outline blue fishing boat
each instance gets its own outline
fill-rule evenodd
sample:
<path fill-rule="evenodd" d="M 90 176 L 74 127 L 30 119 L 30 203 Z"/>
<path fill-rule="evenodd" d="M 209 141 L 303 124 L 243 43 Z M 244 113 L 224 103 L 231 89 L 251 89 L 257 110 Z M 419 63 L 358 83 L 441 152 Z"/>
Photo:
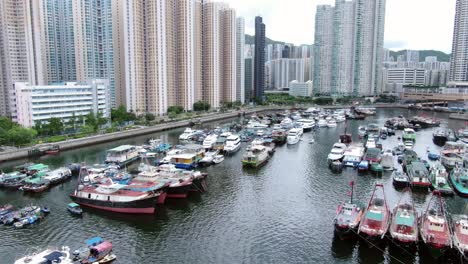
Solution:
<path fill-rule="evenodd" d="M 369 161 L 365 160 L 364 160 L 360 162 L 357 167 L 359 171 L 367 171 L 369 168 Z"/>
<path fill-rule="evenodd" d="M 428 159 L 434 161 L 438 160 L 440 159 L 440 155 L 436 153 L 432 152 L 429 152 L 428 155 Z"/>
<path fill-rule="evenodd" d="M 70 203 L 67 205 L 67 209 L 71 214 L 81 216 L 82 214 L 82 210 L 80 206 L 81 205 L 79 205 L 75 203 Z"/>

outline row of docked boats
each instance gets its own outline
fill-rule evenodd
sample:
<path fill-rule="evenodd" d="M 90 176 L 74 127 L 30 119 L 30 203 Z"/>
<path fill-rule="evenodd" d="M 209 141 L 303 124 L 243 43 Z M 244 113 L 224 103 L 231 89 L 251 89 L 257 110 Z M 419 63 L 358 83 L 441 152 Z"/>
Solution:
<path fill-rule="evenodd" d="M 50 211 L 47 207 L 42 207 L 34 205 L 29 206 L 17 209 L 13 206 L 9 204 L 0 206 L 0 224 L 7 225 L 11 225 L 17 228 L 22 228 L 33 224 L 38 222 L 44 218 Z"/>
<path fill-rule="evenodd" d="M 439 191 L 434 191 L 424 211 L 419 216 L 413 202 L 411 191 L 408 187 L 392 210 L 388 204 L 383 185 L 377 183 L 366 207 L 361 206 L 352 199 L 352 191 L 350 201 L 345 201 L 338 206 L 336 216 L 334 220 L 335 234 L 344 239 L 354 236 L 362 238 L 372 246 L 376 246 L 386 238 L 400 246 L 407 247 L 415 247 L 420 243 L 426 247 L 433 257 L 437 259 L 454 249 L 464 258 L 468 260 L 468 215 L 457 215 L 447 216 Z M 353 181 L 351 184 L 353 189 Z"/>
<path fill-rule="evenodd" d="M 113 246 L 111 242 L 100 237 L 95 237 L 85 240 L 84 246 L 70 253 L 70 248 L 66 246 L 59 248 L 49 248 L 30 253 L 25 256 L 18 259 L 13 263 L 17 264 L 37 264 L 54 263 L 71 264 L 77 262 L 77 261 L 83 264 L 105 264 L 110 263 L 117 259 L 116 255 L 113 252 Z"/>
<path fill-rule="evenodd" d="M 71 178 L 72 172 L 69 168 L 63 167 L 52 170 L 51 171 L 47 165 L 39 163 L 40 164 L 26 164 L 15 168 L 16 170 L 10 173 L 0 173 L 0 187 L 15 190 L 20 190 L 24 192 L 31 192 L 38 193 L 46 190 L 53 186 L 61 183 Z"/>

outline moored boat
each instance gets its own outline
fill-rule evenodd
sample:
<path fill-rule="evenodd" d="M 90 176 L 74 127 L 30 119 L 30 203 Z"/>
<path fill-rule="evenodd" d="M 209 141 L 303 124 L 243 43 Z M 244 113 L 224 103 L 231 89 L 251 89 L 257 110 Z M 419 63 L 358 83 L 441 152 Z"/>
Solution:
<path fill-rule="evenodd" d="M 336 234 L 342 239 L 352 236 L 356 233 L 364 211 L 362 207 L 353 201 L 353 197 L 354 181 L 350 182 L 351 190 L 350 199 L 349 201 L 345 201 L 340 204 L 337 209 L 336 215 L 333 221 L 335 230 L 335 234 Z"/>
<path fill-rule="evenodd" d="M 50 248 L 42 251 L 40 251 L 30 254 L 15 261 L 14 264 L 47 264 L 52 263 L 71 264 L 74 262 L 70 257 L 70 249 L 67 247 L 63 247 L 60 249 L 54 249 Z"/>
<path fill-rule="evenodd" d="M 357 167 L 362 160 L 364 155 L 364 147 L 360 144 L 351 144 L 347 149 L 344 154 L 343 162 L 344 166 Z"/>
<path fill-rule="evenodd" d="M 224 148 L 224 152 L 230 154 L 234 153 L 240 150 L 241 146 L 241 141 L 239 136 L 234 134 L 233 134 L 229 136 L 228 135 Z"/>
<path fill-rule="evenodd" d="M 414 130 L 414 129 L 409 128 L 405 128 L 403 132 L 403 133 L 402 137 L 403 141 L 411 141 L 415 142 L 416 140 L 416 134 Z"/>
<path fill-rule="evenodd" d="M 429 179 L 431 183 L 432 187 L 432 189 L 439 191 L 442 195 L 453 195 L 454 193 L 449 183 L 448 176 L 448 174 L 444 166 L 443 166 L 439 163 L 435 163 L 431 168 L 430 170 Z"/>
<path fill-rule="evenodd" d="M 468 215 L 452 215 L 452 220 L 453 228 L 452 226 L 453 234 L 453 245 L 458 251 L 461 257 L 466 261 L 468 260 Z"/>
<path fill-rule="evenodd" d="M 406 173 L 396 170 L 392 173 L 393 185 L 396 188 L 405 188 L 410 186 L 410 180 Z"/>
<path fill-rule="evenodd" d="M 446 217 L 446 214 L 440 194 L 438 191 L 434 191 L 429 201 L 426 209 L 421 216 L 419 221 L 420 233 L 422 241 L 428 249 L 433 258 L 437 259 L 444 255 L 452 246 L 451 234 L 449 224 Z"/>
<path fill-rule="evenodd" d="M 418 241 L 418 221 L 417 212 L 414 206 L 411 190 L 410 188 L 406 188 L 405 192 L 402 195 L 393 211 L 391 224 L 389 230 L 390 235 L 393 241 L 394 242 L 404 246 L 415 246 Z"/>
<path fill-rule="evenodd" d="M 452 170 L 449 176 L 450 183 L 452 184 L 454 190 L 462 197 L 468 198 L 468 169 L 465 167 L 456 167 L 456 168 Z"/>
<path fill-rule="evenodd" d="M 114 164 L 122 168 L 131 163 L 139 159 L 141 157 L 140 156 L 136 147 L 131 145 L 124 145 L 111 149 L 107 151 L 107 156 L 105 162 L 109 164 Z"/>
<path fill-rule="evenodd" d="M 423 191 L 428 191 L 431 186 L 431 182 L 429 180 L 428 175 L 429 173 L 424 163 L 419 161 L 415 161 L 408 165 L 407 168 L 407 173 L 411 181 L 411 185 L 413 189 L 416 188 Z"/>
<path fill-rule="evenodd" d="M 298 128 L 292 128 L 288 133 L 287 139 L 287 143 L 288 145 L 292 145 L 297 144 L 300 140 L 301 136 L 300 129 Z"/>
<path fill-rule="evenodd" d="M 269 153 L 267 148 L 261 145 L 253 145 L 245 152 L 242 158 L 242 163 L 244 167 L 250 167 L 257 168 L 263 165 L 267 162 L 270 157 Z"/>
<path fill-rule="evenodd" d="M 376 184 L 363 217 L 359 226 L 358 233 L 362 235 L 366 241 L 372 243 L 381 241 L 384 237 L 388 230 L 390 223 L 390 212 L 388 208 L 383 185 L 381 184 Z"/>
<path fill-rule="evenodd" d="M 341 162 L 344 156 L 344 152 L 346 151 L 347 147 L 344 143 L 335 143 L 332 148 L 327 158 L 328 163 L 330 163 L 337 160 Z"/>
<path fill-rule="evenodd" d="M 394 157 L 392 151 L 389 149 L 383 153 L 380 164 L 381 164 L 384 170 L 393 170 L 394 168 Z"/>
<path fill-rule="evenodd" d="M 79 205 L 79 204 L 74 203 L 70 203 L 67 205 L 67 209 L 71 214 L 81 216 L 82 214 L 82 210 L 80 206 Z"/>

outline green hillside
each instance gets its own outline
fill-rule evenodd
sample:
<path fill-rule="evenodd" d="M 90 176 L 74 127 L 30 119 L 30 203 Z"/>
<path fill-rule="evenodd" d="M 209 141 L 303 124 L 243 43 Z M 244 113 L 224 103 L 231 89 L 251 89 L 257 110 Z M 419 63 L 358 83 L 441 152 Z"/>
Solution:
<path fill-rule="evenodd" d="M 255 44 L 255 40 L 254 36 L 246 34 L 245 35 L 245 44 Z M 266 45 L 273 44 L 285 44 L 285 42 L 276 41 L 268 38 L 267 36 L 266 38 Z"/>
<path fill-rule="evenodd" d="M 431 50 L 420 50 L 419 53 L 419 58 L 421 62 L 423 62 L 426 56 L 436 56 L 438 60 L 438 61 L 445 62 L 449 62 L 450 60 L 450 54 L 445 53 L 441 51 Z M 401 50 L 399 51 L 390 51 L 390 55 L 394 57 L 395 61 L 397 57 L 397 56 L 406 54 L 406 50 Z"/>

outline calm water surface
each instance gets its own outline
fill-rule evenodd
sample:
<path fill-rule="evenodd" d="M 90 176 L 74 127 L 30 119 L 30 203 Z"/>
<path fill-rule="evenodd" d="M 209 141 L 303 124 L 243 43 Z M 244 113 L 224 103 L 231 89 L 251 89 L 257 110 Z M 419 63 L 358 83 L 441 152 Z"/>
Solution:
<path fill-rule="evenodd" d="M 355 170 L 348 169 L 339 174 L 333 174 L 327 167 L 326 159 L 331 147 L 345 127 L 343 122 L 336 128 L 325 128 L 305 135 L 299 145 L 278 147 L 272 159 L 260 170 L 243 170 L 240 162 L 243 150 L 228 158 L 221 164 L 207 168 L 209 192 L 193 195 L 186 200 L 166 201 L 165 205 L 157 208 L 157 214 L 150 216 L 123 215 L 86 209 L 83 218 L 72 217 L 66 210 L 66 204 L 70 201 L 68 197 L 76 185 L 76 178 L 39 195 L 24 195 L 20 192 L 0 191 L 0 204 L 9 203 L 19 207 L 31 204 L 45 205 L 51 208 L 52 213 L 40 223 L 18 231 L 10 226 L 0 226 L 2 241 L 0 249 L 1 263 L 11 263 L 32 248 L 67 245 L 74 249 L 80 247 L 85 239 L 98 235 L 113 242 L 115 253 L 118 257 L 118 263 L 434 263 L 423 250 L 411 255 L 393 246 L 383 245 L 381 249 L 371 248 L 359 241 L 342 241 L 334 239 L 332 221 L 338 203 L 347 198 L 350 180 L 355 180 L 356 198 L 366 204 L 375 182 L 384 182 L 389 203 L 393 208 L 400 194 L 393 187 L 389 172 L 379 179 L 369 175 L 357 175 Z M 175 144 L 183 128 L 162 133 L 113 142 L 65 152 L 38 160 L 55 168 L 71 162 L 86 162 L 90 164 L 103 162 L 107 149 L 123 144 L 141 144 L 150 138 L 160 138 Z M 399 110 L 379 110 L 377 115 L 364 121 L 349 121 L 350 130 L 355 134 L 359 125 L 371 123 L 383 124 L 386 118 L 399 115 L 433 114 Z M 432 143 L 432 129 L 417 132 L 416 150 L 425 158 L 427 145 L 433 150 L 440 149 Z M 455 197 L 445 199 L 450 213 L 460 213 L 465 210 L 466 200 Z M 429 196 L 421 194 L 414 194 L 416 206 L 421 210 Z M 464 122 L 456 122 L 445 119 L 444 126 L 455 128 L 464 126 Z M 392 137 L 384 141 L 384 147 L 397 144 L 397 137 Z M 24 161 L 2 164 L 4 171 Z M 440 118 L 446 118 L 445 114 L 434 114 Z M 308 144 L 313 136 L 316 143 Z"/>

